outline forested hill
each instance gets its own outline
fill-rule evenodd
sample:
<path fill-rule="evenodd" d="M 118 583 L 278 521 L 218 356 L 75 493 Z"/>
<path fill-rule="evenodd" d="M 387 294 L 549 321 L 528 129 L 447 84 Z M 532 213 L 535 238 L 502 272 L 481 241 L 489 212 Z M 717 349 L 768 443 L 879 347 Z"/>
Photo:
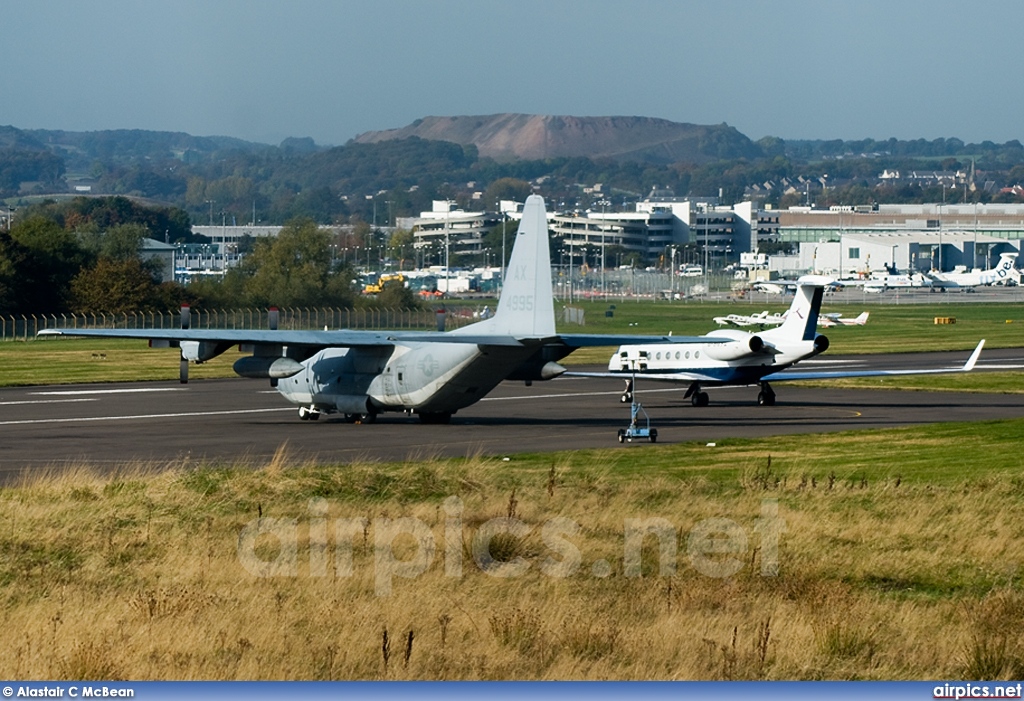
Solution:
<path fill-rule="evenodd" d="M 696 125 L 643 117 L 577 117 L 505 113 L 483 116 L 425 117 L 403 128 L 360 134 L 353 140 L 358 143 L 369 143 L 413 137 L 475 146 L 481 156 L 502 160 L 535 160 L 579 157 L 665 164 L 678 162 L 703 163 L 717 160 L 750 159 L 763 155 L 760 148 L 747 137 L 728 125 Z"/>
<path fill-rule="evenodd" d="M 126 164 L 142 160 L 174 158 L 187 162 L 209 161 L 228 152 L 240 152 L 256 154 L 274 150 L 273 146 L 255 143 L 230 137 L 197 137 L 185 133 L 122 129 L 87 132 L 76 132 L 57 130 L 24 130 L 21 138 L 28 138 L 34 143 L 65 158 L 67 169 L 71 172 L 87 170 L 96 162 L 119 164 Z M 0 148 L 6 145 L 5 133 L 0 130 Z"/>
<path fill-rule="evenodd" d="M 464 208 L 493 207 L 497 199 L 518 199 L 535 190 L 569 208 L 585 209 L 601 199 L 622 206 L 655 190 L 680 196 L 720 195 L 728 203 L 751 197 L 778 208 L 803 203 L 828 173 L 828 190 L 815 197 L 817 205 L 941 201 L 945 194 L 938 180 L 880 182 L 883 170 L 904 172 L 961 171 L 975 184 L 958 198 L 982 201 L 1019 201 L 1024 187 L 1024 148 L 1019 141 L 972 144 L 957 139 L 788 141 L 769 136 L 754 142 L 728 125 L 704 126 L 635 117 L 577 118 L 506 114 L 487 117 L 429 117 L 400 130 L 366 133 L 342 146 L 324 147 L 307 138 L 290 138 L 276 146 L 226 137 L 198 137 L 183 133 L 128 130 L 77 132 L 0 127 L 0 201 L 19 208 L 40 198 L 71 193 L 136 196 L 185 209 L 195 222 L 282 222 L 304 215 L 322 223 L 358 221 L 380 224 L 431 209 L 431 200 L 448 198 Z"/>

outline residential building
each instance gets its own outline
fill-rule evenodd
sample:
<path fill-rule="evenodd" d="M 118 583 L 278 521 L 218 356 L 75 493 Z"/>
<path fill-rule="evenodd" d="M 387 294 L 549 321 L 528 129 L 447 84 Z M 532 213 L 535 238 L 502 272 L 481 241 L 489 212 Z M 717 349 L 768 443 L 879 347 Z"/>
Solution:
<path fill-rule="evenodd" d="M 469 212 L 455 208 L 455 203 L 447 200 L 434 200 L 431 212 L 421 212 L 419 218 L 399 219 L 398 228 L 412 230 L 414 238 L 414 246 L 421 262 L 458 266 L 458 257 L 464 254 L 478 255 L 484 252 L 483 239 L 484 233 L 501 222 L 501 216 L 492 212 Z"/>

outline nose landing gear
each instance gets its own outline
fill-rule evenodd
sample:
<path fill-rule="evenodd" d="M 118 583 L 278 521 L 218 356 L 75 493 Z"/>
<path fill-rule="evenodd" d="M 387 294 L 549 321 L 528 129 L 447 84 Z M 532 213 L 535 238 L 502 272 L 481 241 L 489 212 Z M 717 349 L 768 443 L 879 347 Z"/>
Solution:
<path fill-rule="evenodd" d="M 306 407 L 301 405 L 298 409 L 298 416 L 300 420 L 307 421 L 314 421 L 320 419 L 321 412 L 313 406 Z"/>

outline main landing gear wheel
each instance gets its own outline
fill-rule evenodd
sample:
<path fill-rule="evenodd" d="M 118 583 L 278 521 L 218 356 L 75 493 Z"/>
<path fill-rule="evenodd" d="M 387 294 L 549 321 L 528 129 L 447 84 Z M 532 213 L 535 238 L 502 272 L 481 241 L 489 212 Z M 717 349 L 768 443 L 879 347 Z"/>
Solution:
<path fill-rule="evenodd" d="M 354 424 L 371 424 L 375 422 L 377 415 L 374 413 L 370 413 L 347 413 L 343 416 L 346 422 Z"/>
<path fill-rule="evenodd" d="M 774 392 L 767 383 L 763 383 L 762 388 L 758 395 L 757 400 L 758 405 L 763 406 L 774 406 L 776 402 L 776 396 Z"/>
<path fill-rule="evenodd" d="M 691 404 L 696 407 L 703 407 L 709 405 L 709 395 L 705 392 L 699 391 L 691 394 Z"/>

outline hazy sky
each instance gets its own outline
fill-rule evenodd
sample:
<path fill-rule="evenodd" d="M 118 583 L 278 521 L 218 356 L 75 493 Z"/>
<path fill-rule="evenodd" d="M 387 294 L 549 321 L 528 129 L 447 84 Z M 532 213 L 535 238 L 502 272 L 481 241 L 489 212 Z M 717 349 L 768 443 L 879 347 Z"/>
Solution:
<path fill-rule="evenodd" d="M 275 144 L 290 136 L 311 136 L 320 144 L 342 144 L 363 131 L 400 127 L 427 115 L 480 115 L 508 112 L 586 116 L 635 115 L 702 124 L 729 123 L 751 138 L 959 138 L 968 141 L 1024 139 L 1024 3 L 1020 0 L 796 0 L 649 0 L 433 0 L 0 0 L 0 125 L 79 131 L 131 128 L 232 136 Z"/>

